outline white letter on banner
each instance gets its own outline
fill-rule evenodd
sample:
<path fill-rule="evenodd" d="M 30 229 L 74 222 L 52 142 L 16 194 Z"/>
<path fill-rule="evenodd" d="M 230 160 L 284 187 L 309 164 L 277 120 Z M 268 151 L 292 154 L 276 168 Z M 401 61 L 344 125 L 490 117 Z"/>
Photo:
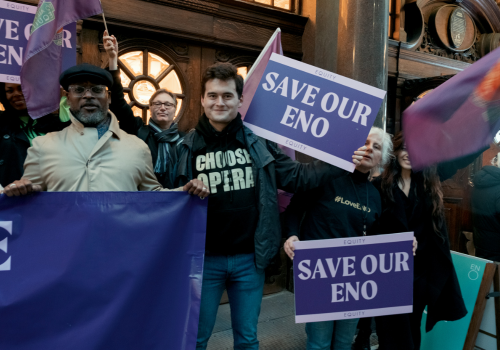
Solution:
<path fill-rule="evenodd" d="M 6 64 L 7 62 L 7 60 L 5 59 L 1 61 L 0 60 L 0 64 Z M 5 58 L 5 51 L 1 52 L 0 50 L 0 56 L 1 56 Z M 0 49 L 1 48 L 5 50 L 8 48 L 4 45 L 0 45 Z"/>
<path fill-rule="evenodd" d="M 18 55 L 15 47 L 9 45 L 8 48 L 8 63 L 9 65 L 12 64 L 12 58 L 14 58 L 14 59 L 19 66 L 23 65 L 22 64 L 23 51 L 23 47 L 19 47 L 20 51 L 19 55 Z"/>
<path fill-rule="evenodd" d="M 24 33 L 26 40 L 29 40 L 29 38 L 31 34 L 31 30 L 32 24 L 27 24 L 25 28 Z"/>
<path fill-rule="evenodd" d="M 377 286 L 375 282 L 370 280 L 363 283 L 361 290 L 361 293 L 364 299 L 369 300 L 373 299 L 377 294 L 378 290 Z M 371 286 L 372 291 L 372 295 L 370 296 L 368 296 L 367 289 L 367 285 L 370 284 Z"/>
<path fill-rule="evenodd" d="M 344 112 L 349 99 L 345 97 L 344 96 L 338 113 L 338 114 L 341 118 L 346 119 L 351 117 L 352 113 L 357 102 L 355 101 L 354 101 L 350 111 L 349 115 L 345 115 Z"/>
<path fill-rule="evenodd" d="M 309 268 L 308 268 L 310 265 L 310 260 L 303 260 L 298 264 L 298 268 L 302 273 L 299 274 L 298 277 L 303 280 L 306 280 L 310 278 L 311 276 L 311 272 Z M 307 264 L 307 268 L 306 266 Z"/>
<path fill-rule="evenodd" d="M 328 131 L 329 127 L 329 123 L 327 119 L 320 117 L 321 118 L 317 118 L 313 123 L 311 129 L 312 135 L 318 138 L 325 136 Z M 318 125 L 320 121 L 323 121 L 323 127 L 320 133 L 318 135 L 317 131 Z"/>
<path fill-rule="evenodd" d="M 371 114 L 371 110 L 372 111 L 370 107 L 361 103 L 359 103 L 358 106 L 356 113 L 352 121 L 358 123 L 359 123 L 359 119 L 361 116 L 361 124 L 364 126 L 368 125 L 367 124 L 367 116 Z M 363 109 L 366 108 L 366 109 L 363 113 Z"/>
<path fill-rule="evenodd" d="M 364 274 L 366 275 L 370 275 L 374 273 L 377 269 L 377 260 L 375 256 L 371 255 L 368 255 L 364 256 L 361 262 L 361 268 Z M 371 271 L 368 271 L 367 265 L 367 261 L 368 257 L 371 261 L 371 265 L 372 267 Z"/>
<path fill-rule="evenodd" d="M 72 35 L 70 31 L 66 30 L 64 30 L 63 33 L 63 38 L 62 47 L 70 48 L 70 49 L 72 48 L 71 43 L 71 39 Z"/>
<path fill-rule="evenodd" d="M 354 276 L 355 274 L 354 266 L 355 258 L 356 257 L 343 257 L 343 276 Z M 349 272 L 349 268 L 353 269 L 352 270 L 352 272 Z M 352 263 L 349 263 L 349 260 L 352 260 Z"/>
<path fill-rule="evenodd" d="M 274 77 L 274 79 L 277 79 L 279 75 L 278 73 L 271 72 L 266 75 L 266 79 L 267 83 L 262 84 L 263 89 L 267 91 L 270 91 L 274 89 L 275 85 L 275 81 L 272 80 L 272 77 Z"/>
<path fill-rule="evenodd" d="M 300 110 L 299 109 L 291 106 L 287 105 L 287 108 L 283 117 L 280 123 L 290 127 L 293 127 L 293 120 L 296 115 L 296 114 L 293 114 L 292 116 L 291 112 L 292 110 L 296 113 Z M 287 123 L 288 118 L 289 119 L 291 119 L 291 123 Z"/>
<path fill-rule="evenodd" d="M 346 283 L 346 301 L 349 301 L 349 294 L 351 294 L 354 299 L 355 300 L 359 300 L 359 286 L 360 282 L 356 282 L 356 289 L 353 288 L 351 284 L 350 282 Z"/>
<path fill-rule="evenodd" d="M 320 274 L 320 278 L 327 278 L 327 276 L 325 270 L 321 261 L 321 259 L 318 259 L 311 279 L 315 279 L 316 278 L 316 274 L 318 273 Z"/>
<path fill-rule="evenodd" d="M 11 235 L 12 235 L 12 221 L 0 221 L 0 227 L 4 229 Z M 0 271 L 7 271 L 11 270 L 11 257 L 9 257 L 4 263 L 0 264 Z M 0 250 L 4 251 L 6 254 L 8 251 L 8 238 L 7 236 L 4 240 L 0 241 Z"/>
<path fill-rule="evenodd" d="M 0 28 L 1 28 L 5 20 L 4 19 L 0 19 Z"/>
<path fill-rule="evenodd" d="M 337 108 L 339 103 L 339 99 L 338 95 L 332 92 L 333 93 L 329 93 L 324 96 L 321 102 L 321 107 L 325 112 L 330 113 L 332 112 Z M 334 97 L 333 98 L 332 104 L 330 108 L 327 108 L 327 104 L 330 96 Z"/>
<path fill-rule="evenodd" d="M 399 253 L 395 253 L 396 260 L 395 265 L 395 270 L 396 272 L 400 272 L 402 266 L 404 271 L 409 271 L 408 263 L 407 262 L 409 258 L 408 253 L 404 252 L 397 252 Z"/>
<path fill-rule="evenodd" d="M 298 123 L 301 122 L 301 124 L 303 132 L 307 132 L 309 126 L 311 122 L 314 115 L 312 113 L 308 121 L 305 112 L 305 111 L 300 110 L 299 116 L 294 126 L 294 129 L 297 129 Z"/>
<path fill-rule="evenodd" d="M 275 93 L 279 90 L 277 89 L 281 89 L 281 95 L 285 97 L 287 97 L 288 79 L 288 77 L 285 77 L 283 80 L 276 88 L 273 92 L 274 93 Z"/>
<path fill-rule="evenodd" d="M 294 79 L 292 81 L 292 91 L 291 98 L 293 101 L 308 84 L 304 83 L 303 84 L 301 88 L 297 92 L 298 85 L 299 83 L 300 82 Z"/>
<path fill-rule="evenodd" d="M 305 104 L 310 106 L 314 106 L 315 100 L 314 102 L 314 98 L 316 97 L 316 95 L 320 90 L 320 88 L 315 87 L 311 85 L 309 85 L 304 96 L 304 97 L 301 102 Z M 309 102 L 309 100 L 311 97 L 313 101 Z M 314 89 L 316 93 L 312 93 L 312 92 Z"/>
<path fill-rule="evenodd" d="M 19 36 L 17 35 L 17 31 L 19 24 L 20 23 L 16 21 L 6 20 L 6 39 L 19 40 Z M 14 36 L 13 38 L 12 33 L 16 34 L 15 38 Z M 13 25 L 17 26 L 18 27 L 14 27 Z"/>
<path fill-rule="evenodd" d="M 380 271 L 383 273 L 388 273 L 392 270 L 393 266 L 393 253 L 391 253 L 389 254 L 390 260 L 390 266 L 387 270 L 385 267 L 385 254 L 380 254 L 379 256 L 380 264 Z"/>
<path fill-rule="evenodd" d="M 333 263 L 332 258 L 329 258 L 325 259 L 329 268 L 330 272 L 332 276 L 332 278 L 335 278 L 336 274 L 338 270 L 338 267 L 340 263 L 341 257 L 337 258 L 337 262 L 336 267 Z"/>
<path fill-rule="evenodd" d="M 337 284 L 332 284 L 332 303 L 335 302 L 342 302 L 344 301 L 344 297 L 342 295 L 342 289 L 344 284 L 343 283 L 339 283 Z M 340 294 L 341 295 L 341 299 L 338 299 L 338 295 Z M 340 287 L 340 290 L 337 289 Z"/>

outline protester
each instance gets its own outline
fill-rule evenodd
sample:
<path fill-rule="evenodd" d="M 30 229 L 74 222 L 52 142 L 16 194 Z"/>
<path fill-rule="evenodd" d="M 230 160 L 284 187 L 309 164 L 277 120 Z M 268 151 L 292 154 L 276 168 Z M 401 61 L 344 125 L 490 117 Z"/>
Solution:
<path fill-rule="evenodd" d="M 426 330 L 430 331 L 438 321 L 445 320 L 451 321 L 460 319 L 467 314 L 451 257 L 449 241 L 444 216 L 443 194 L 440 181 L 452 176 L 461 165 L 465 166 L 470 160 L 440 165 L 438 171 L 435 167 L 419 172 L 414 172 L 406 149 L 402 133 L 398 133 L 394 139 L 394 157 L 381 176 L 373 182 L 382 199 L 382 215 L 380 219 L 380 233 L 414 232 L 418 245 L 414 261 L 414 272 L 413 313 L 376 317 L 379 350 L 420 350 L 421 335 L 420 330 L 423 311 L 427 305 L 427 317 Z"/>
<path fill-rule="evenodd" d="M 373 127 L 366 141 L 365 146 L 358 149 L 353 157 L 356 168 L 353 173 L 343 172 L 343 176 L 333 178 L 322 186 L 310 191 L 296 193 L 286 211 L 285 228 L 288 238 L 284 245 L 285 251 L 290 258 L 294 257 L 294 242 L 301 240 L 312 240 L 362 236 L 376 234 L 376 224 L 381 212 L 381 204 L 379 194 L 369 180 L 370 171 L 379 164 L 383 165 L 388 161 L 392 147 L 390 137 L 381 129 Z M 335 321 L 313 322 L 306 324 L 307 342 L 307 350 L 329 350 L 333 339 L 333 350 L 350 350 L 357 325 L 359 319 L 348 319 Z M 344 202 L 357 203 L 362 210 L 349 205 Z"/>
<path fill-rule="evenodd" d="M 60 83 L 67 92 L 69 106 L 71 113 L 71 126 L 61 131 L 36 138 L 28 151 L 23 178 L 7 186 L 3 191 L 9 196 L 23 195 L 33 191 L 142 191 L 161 190 L 162 188 L 154 176 L 150 152 L 144 143 L 137 138 L 122 131 L 114 114 L 108 110 L 110 99 L 110 92 L 105 89 L 111 87 L 113 82 L 111 74 L 100 68 L 89 64 L 81 64 L 64 71 L 60 77 Z M 203 198 L 209 194 L 208 190 L 199 180 L 194 180 L 184 186 L 184 190 Z"/>
<path fill-rule="evenodd" d="M 496 261 L 500 261 L 500 184 L 499 153 L 492 160 L 492 166 L 485 166 L 474 176 L 474 186 L 472 190 L 471 202 L 473 222 L 474 229 L 473 234 L 473 240 L 475 248 L 475 256 L 486 259 Z"/>
<path fill-rule="evenodd" d="M 0 184 L 5 186 L 15 180 L 20 179 L 23 174 L 23 165 L 27 155 L 27 151 L 36 137 L 44 135 L 47 133 L 61 130 L 70 124 L 70 121 L 63 116 L 60 117 L 56 114 L 50 114 L 41 118 L 34 120 L 30 118 L 23 93 L 19 84 L 7 83 L 0 83 L 0 101 L 4 107 L 5 111 L 0 115 Z"/>
<path fill-rule="evenodd" d="M 135 117 L 131 108 L 124 99 L 123 88 L 121 83 L 120 72 L 117 65 L 118 57 L 118 42 L 114 36 L 109 36 L 106 30 L 103 37 L 103 43 L 109 58 L 109 70 L 113 77 L 113 85 L 111 89 L 111 99 L 110 110 L 114 112 L 118 119 L 120 128 L 128 133 L 136 135 L 146 143 L 150 149 L 154 166 L 154 172 L 158 180 L 164 187 L 172 188 L 173 184 L 171 174 L 176 163 L 175 154 L 176 156 L 175 148 L 177 144 L 181 142 L 185 134 L 178 130 L 178 124 L 173 122 L 176 113 L 177 101 L 176 95 L 169 91 L 164 89 L 157 90 L 150 98 L 149 103 L 151 114 L 149 125 L 144 123 L 141 117 Z"/>
<path fill-rule="evenodd" d="M 211 193 L 208 205 L 208 214 L 203 282 L 197 345 L 197 349 L 205 349 L 213 329 L 222 293 L 227 288 L 230 306 L 235 349 L 258 349 L 257 328 L 264 283 L 264 270 L 279 250 L 281 237 L 277 196 L 277 188 L 291 192 L 310 189 L 319 186 L 335 168 L 320 162 L 301 164 L 290 159 L 274 144 L 259 138 L 243 125 L 238 109 L 242 104 L 243 78 L 238 74 L 235 66 L 228 63 L 220 63 L 209 67 L 203 74 L 201 102 L 205 112 L 200 118 L 195 130 L 188 134 L 177 148 L 178 156 L 175 185 L 182 185 L 194 178 L 202 180 L 209 188 Z"/>

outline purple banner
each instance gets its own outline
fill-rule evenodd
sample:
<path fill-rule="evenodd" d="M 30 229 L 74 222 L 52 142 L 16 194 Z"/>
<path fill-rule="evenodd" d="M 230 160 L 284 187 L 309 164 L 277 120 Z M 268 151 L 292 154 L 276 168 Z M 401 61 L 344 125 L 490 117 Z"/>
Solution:
<path fill-rule="evenodd" d="M 37 7 L 6 1 L 0 1 L 0 82 L 20 84 L 20 74 L 22 62 L 26 49 Z M 62 70 L 72 67 L 76 64 L 76 23 L 72 23 L 64 27 L 62 35 L 62 49 L 63 57 Z"/>
<path fill-rule="evenodd" d="M 364 144 L 386 93 L 385 91 L 286 57 L 273 53 L 264 73 L 245 118 L 244 123 L 257 135 L 292 149 L 319 159 L 349 171 L 353 172 L 352 153 Z"/>
<path fill-rule="evenodd" d="M 89 350 L 106 349 L 191 350 L 196 347 L 205 246 L 207 202 L 183 192 L 45 192 L 32 195 L 10 198 L 0 194 L 0 350 Z"/>
<path fill-rule="evenodd" d="M 413 232 L 396 234 L 295 242 L 294 273 L 296 323 L 313 322 L 369 317 L 413 312 L 413 256 L 412 252 Z"/>

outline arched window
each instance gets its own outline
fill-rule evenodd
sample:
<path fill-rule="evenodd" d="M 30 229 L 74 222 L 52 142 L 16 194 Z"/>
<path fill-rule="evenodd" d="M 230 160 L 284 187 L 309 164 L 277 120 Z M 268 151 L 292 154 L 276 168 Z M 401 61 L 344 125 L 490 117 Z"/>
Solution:
<path fill-rule="evenodd" d="M 178 120 L 182 111 L 183 100 L 185 96 L 183 86 L 175 69 L 175 64 L 156 54 L 145 49 L 141 51 L 132 51 L 124 53 L 119 56 L 118 64 L 120 69 L 122 84 L 124 88 L 125 96 L 126 100 L 132 108 L 134 115 L 142 118 L 147 123 L 150 117 L 149 100 L 153 93 L 159 89 L 166 89 L 178 95 L 177 104 L 176 116 L 174 120 Z"/>

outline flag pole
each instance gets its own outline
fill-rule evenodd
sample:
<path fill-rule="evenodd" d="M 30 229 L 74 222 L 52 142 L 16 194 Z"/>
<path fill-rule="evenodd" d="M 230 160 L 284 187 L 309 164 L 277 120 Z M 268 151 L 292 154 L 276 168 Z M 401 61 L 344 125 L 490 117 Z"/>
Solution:
<path fill-rule="evenodd" d="M 106 32 L 108 33 L 109 36 L 110 34 L 108 30 L 105 18 L 104 11 L 102 12 L 102 16 Z M 102 2 L 103 1 L 99 0 L 101 4 L 101 9 L 102 7 Z"/>

